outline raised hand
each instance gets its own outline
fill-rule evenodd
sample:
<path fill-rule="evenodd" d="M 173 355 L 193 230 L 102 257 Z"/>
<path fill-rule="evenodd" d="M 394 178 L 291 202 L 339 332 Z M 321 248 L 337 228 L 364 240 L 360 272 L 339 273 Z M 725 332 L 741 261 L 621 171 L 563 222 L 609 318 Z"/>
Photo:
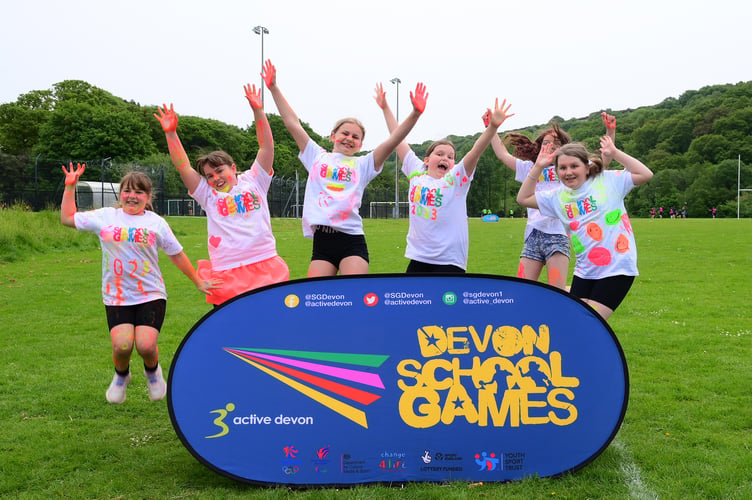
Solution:
<path fill-rule="evenodd" d="M 514 116 L 514 113 L 510 114 L 508 112 L 511 107 L 511 104 L 507 105 L 505 98 L 500 107 L 497 98 L 495 101 L 494 110 L 491 116 L 491 125 L 497 128 L 507 119 L 512 116 Z"/>
<path fill-rule="evenodd" d="M 610 115 L 605 112 L 602 112 L 601 114 L 603 122 L 607 129 L 615 129 L 616 127 L 616 120 L 614 116 Z"/>
<path fill-rule="evenodd" d="M 428 96 L 424 83 L 419 82 L 416 86 L 415 93 L 410 92 L 410 98 L 412 103 L 415 110 L 422 114 L 425 109 Z"/>
<path fill-rule="evenodd" d="M 177 115 L 175 113 L 173 108 L 173 104 L 171 102 L 170 109 L 167 108 L 166 104 L 163 104 L 163 107 L 158 109 L 159 114 L 153 114 L 159 121 L 165 133 L 176 132 L 178 121 Z"/>
<path fill-rule="evenodd" d="M 86 167 L 85 164 L 78 163 L 74 171 L 73 163 L 71 162 L 67 171 L 65 165 L 62 165 L 62 169 L 65 174 L 65 186 L 73 186 L 77 183 L 79 178 L 84 172 Z"/>
<path fill-rule="evenodd" d="M 263 109 L 263 104 L 261 94 L 261 88 L 256 89 L 255 85 L 246 84 L 244 87 L 246 97 L 250 104 L 253 109 Z"/>
<path fill-rule="evenodd" d="M 263 67 L 261 75 L 264 81 L 267 88 L 271 89 L 276 82 L 276 69 L 274 65 L 267 59 Z"/>
<path fill-rule="evenodd" d="M 600 150 L 602 155 L 602 158 L 606 159 L 607 158 L 612 159 L 615 155 L 617 150 L 612 139 L 607 135 L 600 138 L 600 142 L 601 146 Z"/>
<path fill-rule="evenodd" d="M 552 143 L 547 143 L 541 147 L 541 148 L 535 163 L 535 166 L 546 167 L 553 164 L 555 159 L 556 151 L 556 146 Z"/>
<path fill-rule="evenodd" d="M 485 127 L 488 127 L 490 123 L 491 117 L 491 112 L 490 108 L 486 110 L 486 111 L 482 116 L 483 123 Z"/>
<path fill-rule="evenodd" d="M 383 110 L 387 104 L 386 99 L 385 92 L 381 83 L 378 83 L 375 90 L 376 94 L 374 98 L 378 106 Z"/>

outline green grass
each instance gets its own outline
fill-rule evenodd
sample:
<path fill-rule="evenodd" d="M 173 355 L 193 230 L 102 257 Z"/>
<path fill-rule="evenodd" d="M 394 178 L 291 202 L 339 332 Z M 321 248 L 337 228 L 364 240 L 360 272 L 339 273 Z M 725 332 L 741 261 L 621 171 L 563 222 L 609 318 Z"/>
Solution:
<path fill-rule="evenodd" d="M 180 443 L 171 425 L 165 402 L 151 403 L 146 396 L 142 376 L 136 370 L 127 402 L 119 407 L 107 404 L 103 396 L 111 375 L 109 340 L 100 293 L 100 253 L 95 237 L 60 226 L 58 213 L 11 210 L 0 212 L 0 424 L 0 496 L 27 498 L 267 498 L 271 499 L 374 498 L 414 499 L 515 498 L 752 498 L 752 315 L 751 311 L 752 221 L 727 219 L 633 220 L 639 252 L 640 277 L 610 323 L 622 343 L 629 366 L 631 390 L 628 410 L 616 440 L 593 462 L 575 473 L 556 479 L 531 479 L 507 484 L 411 484 L 391 487 L 374 485 L 342 490 L 328 488 L 299 491 L 280 487 L 263 488 L 232 481 L 205 468 Z M 492 224 L 470 221 L 470 272 L 509 275 L 516 273 L 525 220 L 515 219 Z M 208 309 L 199 291 L 165 258 L 162 267 L 170 296 L 166 320 L 158 343 L 166 371 L 182 338 Z M 367 220 L 365 224 L 373 272 L 403 272 L 406 221 Z M 273 220 L 280 253 L 289 264 L 292 278 L 305 277 L 312 245 L 301 235 L 300 220 Z M 206 257 L 206 220 L 197 218 L 167 218 L 192 261 Z"/>

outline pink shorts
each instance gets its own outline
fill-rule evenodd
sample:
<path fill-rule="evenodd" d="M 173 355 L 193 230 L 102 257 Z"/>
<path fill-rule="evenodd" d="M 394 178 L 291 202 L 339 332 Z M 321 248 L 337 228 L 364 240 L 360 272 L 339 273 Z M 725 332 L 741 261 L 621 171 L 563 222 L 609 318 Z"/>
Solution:
<path fill-rule="evenodd" d="M 228 270 L 216 271 L 212 269 L 210 261 L 199 259 L 197 271 L 200 278 L 204 280 L 210 279 L 223 280 L 222 287 L 211 291 L 211 295 L 207 295 L 207 303 L 218 305 L 247 291 L 268 285 L 289 280 L 289 269 L 285 261 L 279 255 L 265 260 Z"/>

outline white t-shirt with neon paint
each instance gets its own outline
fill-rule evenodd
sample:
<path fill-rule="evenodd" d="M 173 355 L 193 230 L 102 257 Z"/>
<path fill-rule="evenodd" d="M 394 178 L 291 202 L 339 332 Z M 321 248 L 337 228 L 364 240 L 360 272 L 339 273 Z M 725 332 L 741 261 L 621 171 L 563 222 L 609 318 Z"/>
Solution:
<path fill-rule="evenodd" d="M 129 306 L 167 298 L 164 282 L 158 263 L 158 249 L 160 248 L 168 255 L 176 255 L 182 251 L 182 247 L 165 220 L 153 212 L 145 211 L 143 215 L 129 215 L 119 208 L 104 208 L 96 210 L 74 213 L 75 228 L 96 234 L 99 238 L 102 251 L 102 292 L 104 304 L 111 306 Z"/>
<path fill-rule="evenodd" d="M 212 269 L 219 271 L 231 269 L 266 260 L 277 255 L 276 242 L 272 232 L 267 194 L 272 178 L 255 160 L 250 169 L 237 175 L 237 183 L 227 192 L 220 192 L 212 188 L 203 175 L 197 188 L 191 195 L 202 207 L 207 215 L 208 248 Z"/>
<path fill-rule="evenodd" d="M 424 162 L 417 157 L 411 150 L 403 162 L 402 171 L 410 181 L 408 196 L 410 214 L 405 257 L 419 262 L 438 265 L 453 265 L 463 269 L 467 268 L 469 242 L 466 200 L 473 177 L 467 175 L 463 161 L 458 162 L 443 178 L 436 179 L 428 175 Z"/>
<path fill-rule="evenodd" d="M 563 235 L 567 234 L 566 230 L 559 219 L 555 217 L 547 217 L 542 215 L 538 209 L 528 208 L 527 211 L 528 219 L 525 230 L 524 236 L 525 240 L 534 228 L 546 234 L 554 234 Z M 555 166 L 552 165 L 544 169 L 536 185 L 536 192 L 549 191 L 559 189 L 560 183 L 555 170 Z M 528 175 L 534 165 L 535 162 L 518 159 L 516 159 L 515 181 L 522 183 Z"/>
<path fill-rule="evenodd" d="M 562 185 L 556 191 L 536 192 L 536 198 L 540 211 L 544 215 L 558 217 L 567 228 L 576 256 L 574 275 L 586 279 L 598 279 L 618 275 L 637 276 L 637 252 L 632 226 L 624 204 L 624 198 L 635 186 L 630 173 L 625 170 L 609 170 L 587 180 L 579 189 L 571 190 Z"/>
<path fill-rule="evenodd" d="M 309 173 L 305 195 L 302 220 L 304 237 L 311 238 L 313 234 L 313 226 L 319 225 L 328 226 L 346 234 L 357 235 L 364 234 L 362 220 L 359 212 L 365 187 L 381 172 L 375 169 L 373 153 L 358 157 L 350 157 L 337 153 L 329 153 L 310 139 L 304 151 L 299 154 L 299 158 Z"/>

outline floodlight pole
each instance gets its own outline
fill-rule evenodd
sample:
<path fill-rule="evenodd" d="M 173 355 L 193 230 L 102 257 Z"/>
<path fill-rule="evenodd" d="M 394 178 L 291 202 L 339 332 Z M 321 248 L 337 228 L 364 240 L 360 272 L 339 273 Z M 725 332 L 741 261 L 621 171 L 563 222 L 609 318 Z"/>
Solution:
<path fill-rule="evenodd" d="M 253 32 L 257 34 L 261 35 L 261 67 L 263 72 L 264 62 L 264 34 L 269 34 L 269 30 L 267 28 L 260 25 L 258 25 L 253 28 Z M 265 86 L 262 78 L 261 86 L 262 100 L 262 107 L 264 104 L 264 88 Z"/>
<path fill-rule="evenodd" d="M 395 161 L 395 205 L 393 213 L 394 218 L 397 219 L 399 218 L 399 155 L 395 153 L 396 156 Z M 397 76 L 389 81 L 393 84 L 396 84 L 396 119 L 399 127 L 399 85 L 401 81 Z"/>

